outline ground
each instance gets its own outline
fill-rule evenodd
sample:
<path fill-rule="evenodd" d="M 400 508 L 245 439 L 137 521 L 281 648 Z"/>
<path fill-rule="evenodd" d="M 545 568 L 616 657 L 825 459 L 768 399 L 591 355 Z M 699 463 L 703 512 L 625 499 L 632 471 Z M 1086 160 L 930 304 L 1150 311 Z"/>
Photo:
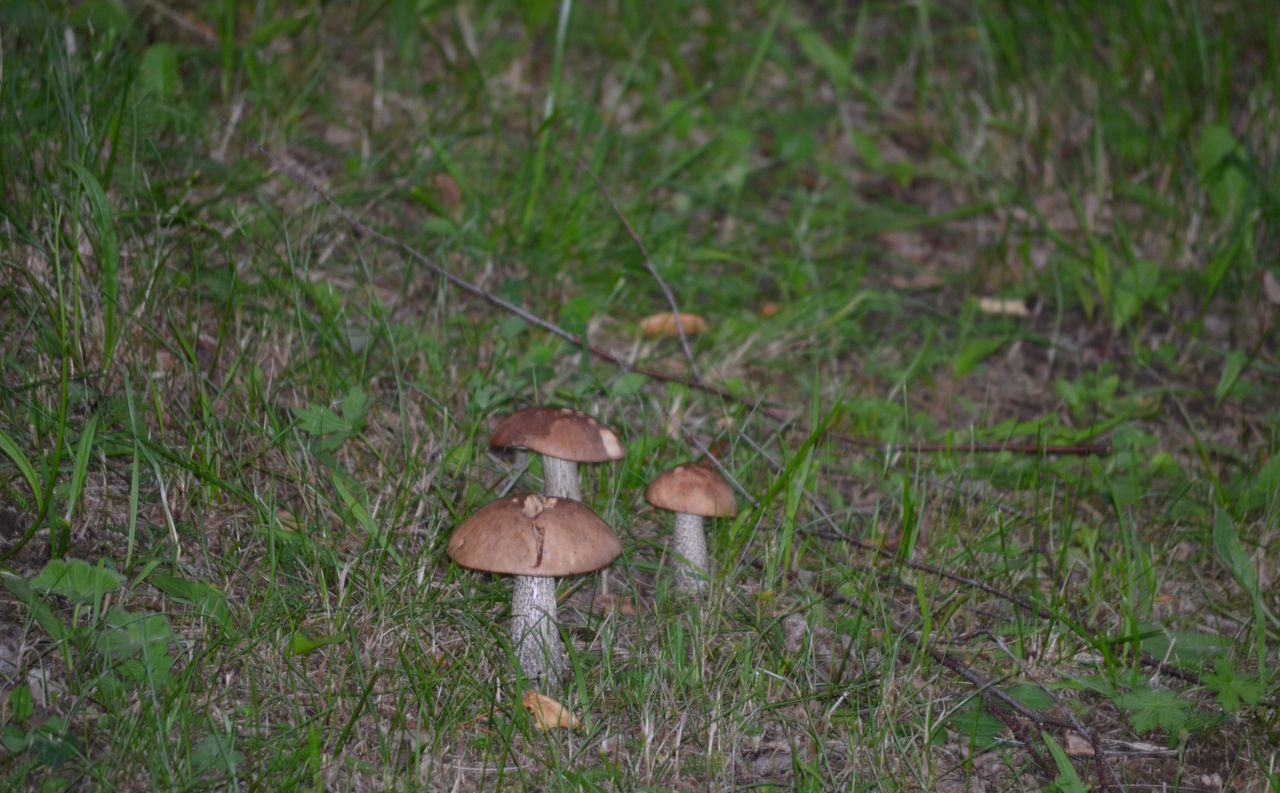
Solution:
<path fill-rule="evenodd" d="M 1267 3 L 615 3 L 135 4 L 0 5 L 0 170 L 0 674 L 4 777 L 22 789 L 652 789 L 1280 791 L 1277 669 L 1280 490 L 1277 335 L 1280 36 Z M 546 730 L 528 709 L 507 633 L 509 582 L 452 565 L 444 550 L 453 527 L 499 494 L 540 488 L 540 461 L 489 448 L 489 431 L 514 409 L 539 403 L 577 408 L 616 429 L 627 459 L 583 468 L 585 500 L 622 538 L 623 554 L 608 571 L 560 582 L 560 617 L 572 670 L 555 694 L 578 724 Z M 740 515 L 708 522 L 713 569 L 705 598 L 684 597 L 673 587 L 669 516 L 645 503 L 644 487 L 661 471 L 710 453 L 738 491 Z M 645 336 L 642 320 L 673 308 L 702 318 L 706 329 L 687 339 Z"/>

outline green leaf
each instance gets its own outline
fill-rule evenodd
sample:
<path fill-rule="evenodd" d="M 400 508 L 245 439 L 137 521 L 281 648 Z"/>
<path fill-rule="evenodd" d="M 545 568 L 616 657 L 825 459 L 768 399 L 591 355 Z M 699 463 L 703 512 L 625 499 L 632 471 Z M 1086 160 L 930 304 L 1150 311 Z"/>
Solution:
<path fill-rule="evenodd" d="M 1030 683 L 1019 683 L 1005 689 L 1006 693 L 1028 708 L 1034 710 L 1046 710 L 1052 708 L 1055 703 L 1051 695 L 1038 685 Z"/>
<path fill-rule="evenodd" d="M 962 377 L 970 372 L 980 363 L 1003 347 L 1007 341 L 1007 336 L 978 339 L 966 344 L 957 354 L 954 364 L 954 370 L 957 377 Z"/>
<path fill-rule="evenodd" d="M 103 325 L 103 358 L 108 361 L 112 358 L 117 335 L 116 322 L 119 285 L 119 248 L 112 206 L 102 185 L 90 171 L 78 162 L 69 161 L 68 165 L 75 174 L 92 211 L 95 231 L 92 247 L 102 285 Z"/>
<path fill-rule="evenodd" d="M 18 445 L 11 437 L 0 429 L 0 449 L 14 464 L 26 480 L 32 492 L 36 512 L 41 512 L 43 508 L 43 492 L 40 486 L 34 467 Z"/>
<path fill-rule="evenodd" d="M 1154 625 L 1144 624 L 1139 626 L 1141 633 L 1146 634 L 1141 640 L 1142 650 L 1156 658 L 1168 658 L 1181 668 L 1199 669 L 1213 659 L 1224 654 L 1230 650 L 1231 642 L 1222 636 L 1193 630 L 1168 630 Z"/>
<path fill-rule="evenodd" d="M 234 748 L 234 736 L 223 734 L 211 734 L 202 739 L 192 750 L 190 758 L 193 769 L 199 773 L 221 770 L 231 775 L 243 762 L 243 754 Z"/>
<path fill-rule="evenodd" d="M 1242 148 L 1226 126 L 1212 124 L 1205 127 L 1197 144 L 1196 157 L 1199 179 L 1208 192 L 1211 207 L 1219 220 L 1231 219 L 1244 205 L 1248 187 L 1248 180 L 1242 168 Z"/>
<path fill-rule="evenodd" d="M 147 578 L 148 582 L 173 599 L 199 607 L 203 616 L 213 622 L 225 633 L 231 631 L 231 615 L 225 596 L 218 589 L 204 582 L 185 579 L 164 573 L 156 573 Z"/>
<path fill-rule="evenodd" d="M 1239 676 L 1232 665 L 1223 656 L 1214 660 L 1215 672 L 1203 675 L 1202 680 L 1214 692 L 1219 703 L 1226 712 L 1234 712 L 1239 710 L 1242 704 L 1257 705 L 1261 701 L 1266 689 L 1265 685 L 1259 681 L 1256 676 Z"/>
<path fill-rule="evenodd" d="M 1055 781 L 1057 788 L 1065 793 L 1087 793 L 1088 789 L 1079 776 L 1065 751 L 1048 732 L 1042 731 L 1041 736 L 1053 758 L 1059 774 Z"/>
<path fill-rule="evenodd" d="M 124 577 L 117 572 L 102 565 L 93 566 L 80 559 L 61 560 L 56 558 L 47 563 L 38 575 L 30 581 L 32 588 L 41 593 L 59 595 L 77 603 L 89 603 L 98 601 L 107 593 L 117 590 L 124 582 Z"/>
<path fill-rule="evenodd" d="M 20 723 L 31 717 L 34 712 L 34 708 L 31 691 L 25 682 L 15 687 L 9 696 L 9 703 L 11 714 L 11 718 L 14 723 Z"/>
<path fill-rule="evenodd" d="M 1184 724 L 1192 705 L 1190 701 L 1170 690 L 1143 688 L 1118 697 L 1115 701 L 1116 705 L 1130 713 L 1130 721 L 1136 731 L 1145 732 L 1161 729 L 1169 733 L 1176 733 Z"/>
<path fill-rule="evenodd" d="M 26 579 L 4 571 L 0 576 L 0 584 L 26 605 L 31 612 L 32 617 L 54 641 L 62 641 L 68 638 L 68 631 L 52 610 Z"/>
<path fill-rule="evenodd" d="M 1233 349 L 1226 357 L 1220 379 L 1215 390 L 1215 404 L 1220 404 L 1224 398 L 1228 395 L 1238 380 L 1248 361 L 1246 353 L 1239 349 Z"/>
<path fill-rule="evenodd" d="M 1004 723 L 992 713 L 979 706 L 972 706 L 956 713 L 945 721 L 944 725 L 958 733 L 958 740 L 971 745 L 976 749 L 985 749 L 993 746 L 1004 727 Z"/>
<path fill-rule="evenodd" d="M 305 433 L 316 436 L 321 436 L 339 432 L 348 433 L 353 429 L 349 423 L 326 406 L 320 405 L 310 405 L 306 407 L 292 409 L 298 424 L 298 428 Z"/>
<path fill-rule="evenodd" d="M 153 95 L 155 99 L 166 100 L 176 96 L 181 89 L 181 79 L 179 71 L 177 50 L 170 44 L 158 43 L 147 48 L 140 61 L 137 82 L 141 93 Z"/>
<path fill-rule="evenodd" d="M 1247 594 L 1256 600 L 1260 598 L 1257 575 L 1256 571 L 1241 543 L 1235 524 L 1230 515 L 1223 510 L 1219 510 L 1215 515 L 1213 529 L 1213 542 L 1221 561 Z"/>
<path fill-rule="evenodd" d="M 371 397 L 359 386 L 355 386 L 344 395 L 341 404 L 342 417 L 353 427 L 360 425 L 368 411 L 372 401 Z"/>
<path fill-rule="evenodd" d="M 299 629 L 292 633 L 286 650 L 287 654 L 301 655 L 310 653 L 318 649 L 343 642 L 346 636 L 340 634 L 313 636 Z"/>

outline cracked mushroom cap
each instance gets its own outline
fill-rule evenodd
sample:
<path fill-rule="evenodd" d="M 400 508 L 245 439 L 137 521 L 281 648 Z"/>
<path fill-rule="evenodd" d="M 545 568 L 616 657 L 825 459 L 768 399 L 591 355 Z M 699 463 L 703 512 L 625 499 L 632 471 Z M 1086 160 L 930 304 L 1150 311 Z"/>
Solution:
<path fill-rule="evenodd" d="M 702 465 L 688 464 L 675 467 L 659 475 L 647 488 L 645 497 L 653 505 L 670 511 L 708 517 L 731 517 L 738 514 L 738 507 L 733 490 L 723 478 L 713 470 Z"/>
<path fill-rule="evenodd" d="M 575 462 L 600 462 L 622 459 L 626 451 L 613 431 L 585 413 L 566 408 L 535 407 L 521 410 L 501 422 L 492 433 L 491 446 L 503 448 L 525 448 L 544 455 Z"/>
<path fill-rule="evenodd" d="M 608 565 L 621 553 L 620 542 L 609 526 L 589 509 L 577 501 L 528 494 L 504 497 L 485 506 L 461 523 L 453 532 L 446 549 L 451 558 L 461 566 L 483 571 L 520 576 L 565 576 L 589 572 Z"/>

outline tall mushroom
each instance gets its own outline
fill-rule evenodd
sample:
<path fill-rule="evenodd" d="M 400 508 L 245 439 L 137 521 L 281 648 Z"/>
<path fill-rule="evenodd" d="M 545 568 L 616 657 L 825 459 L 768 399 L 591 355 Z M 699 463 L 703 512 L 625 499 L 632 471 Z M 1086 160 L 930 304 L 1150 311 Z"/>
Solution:
<path fill-rule="evenodd" d="M 732 517 L 738 514 L 736 498 L 729 484 L 714 470 L 699 464 L 688 464 L 678 466 L 659 475 L 647 488 L 645 497 L 654 506 L 676 513 L 674 523 L 673 550 L 677 556 L 676 586 L 679 591 L 693 595 L 701 594 L 706 589 L 708 572 L 707 549 L 703 526 L 704 517 Z"/>
<path fill-rule="evenodd" d="M 459 566 L 513 576 L 511 635 L 517 658 L 528 679 L 554 689 L 567 666 L 565 650 L 556 628 L 556 577 L 591 572 L 611 563 L 621 552 L 621 544 L 608 525 L 578 501 L 531 494 L 504 497 L 482 508 L 455 528 L 448 545 L 448 553 Z"/>
<path fill-rule="evenodd" d="M 547 496 L 583 501 L 577 466 L 578 462 L 602 462 L 624 458 L 625 450 L 613 431 L 585 413 L 566 408 L 534 407 L 519 411 L 501 422 L 490 435 L 493 447 L 527 449 L 543 455 L 544 492 Z"/>

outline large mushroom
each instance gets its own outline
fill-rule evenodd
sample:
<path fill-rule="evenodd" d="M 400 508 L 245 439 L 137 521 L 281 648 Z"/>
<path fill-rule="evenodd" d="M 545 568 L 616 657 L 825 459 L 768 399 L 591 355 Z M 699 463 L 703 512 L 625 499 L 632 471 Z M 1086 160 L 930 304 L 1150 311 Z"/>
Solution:
<path fill-rule="evenodd" d="M 732 489 L 720 475 L 710 468 L 699 464 L 687 464 L 678 466 L 659 475 L 648 487 L 645 494 L 646 499 L 655 506 L 675 513 L 672 549 L 677 557 L 676 584 L 678 591 L 697 596 L 706 589 L 708 573 L 707 549 L 703 526 L 705 517 L 732 517 L 738 514 L 737 501 Z"/>
<path fill-rule="evenodd" d="M 621 552 L 620 542 L 608 525 L 578 501 L 532 494 L 508 496 L 490 503 L 462 522 L 453 532 L 446 550 L 457 564 L 473 569 L 513 576 L 511 634 L 518 661 L 530 680 L 554 689 L 566 669 L 566 653 L 556 627 L 556 577 L 588 573 L 610 564 Z"/>
<path fill-rule="evenodd" d="M 493 447 L 527 449 L 543 455 L 544 491 L 546 496 L 583 501 L 577 466 L 581 462 L 602 462 L 624 458 L 625 450 L 613 431 L 585 413 L 566 408 L 534 407 L 519 411 L 501 422 L 490 435 Z"/>

